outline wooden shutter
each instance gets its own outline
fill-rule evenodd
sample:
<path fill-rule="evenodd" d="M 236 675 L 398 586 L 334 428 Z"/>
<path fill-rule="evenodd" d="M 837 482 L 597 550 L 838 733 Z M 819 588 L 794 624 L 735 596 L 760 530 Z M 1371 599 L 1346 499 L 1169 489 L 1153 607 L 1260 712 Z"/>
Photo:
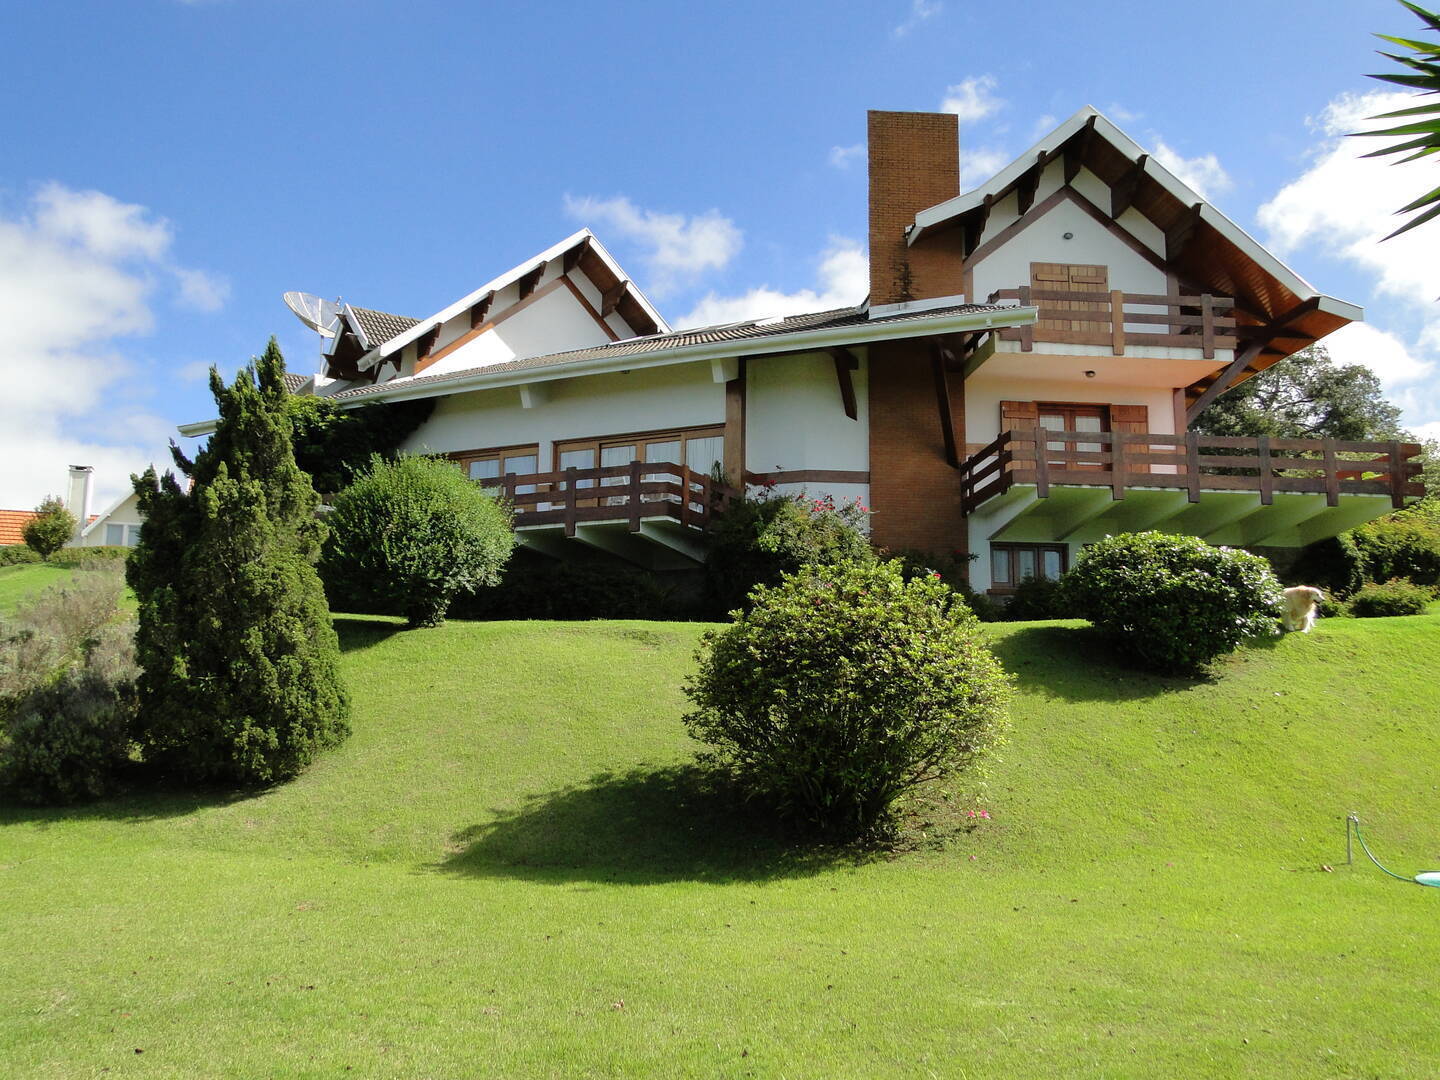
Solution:
<path fill-rule="evenodd" d="M 1109 409 L 1111 431 L 1133 434 L 1148 432 L 1148 407 L 1143 405 L 1110 404 Z"/>
<path fill-rule="evenodd" d="M 1033 401 L 1001 401 L 1001 432 L 1008 430 L 1032 429 L 1038 426 L 1038 412 L 1037 403 Z"/>
<path fill-rule="evenodd" d="M 1102 293 L 1108 291 L 1108 268 L 1103 265 L 1047 263 L 1031 263 L 1031 284 L 1033 289 L 1049 292 Z M 1078 321 L 1056 316 L 1066 311 L 1108 311 L 1108 303 L 1097 301 L 1038 300 L 1042 316 L 1037 322 L 1037 328 L 1106 335 L 1105 327 L 1101 323 Z"/>

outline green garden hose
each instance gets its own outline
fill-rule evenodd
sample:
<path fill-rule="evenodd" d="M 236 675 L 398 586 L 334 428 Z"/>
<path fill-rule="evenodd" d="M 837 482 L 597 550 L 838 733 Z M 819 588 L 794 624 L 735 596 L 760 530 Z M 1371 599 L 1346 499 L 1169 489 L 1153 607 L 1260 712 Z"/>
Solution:
<path fill-rule="evenodd" d="M 1363 850 L 1372 863 L 1384 873 L 1391 877 L 1404 882 L 1435 887 L 1440 887 L 1440 871 L 1423 872 L 1411 878 L 1394 873 L 1379 862 L 1370 850 L 1361 832 L 1358 814 L 1351 812 L 1347 818 L 1347 862 L 1350 849 L 1350 830 L 1353 825 L 1355 835 L 1359 840 Z"/>

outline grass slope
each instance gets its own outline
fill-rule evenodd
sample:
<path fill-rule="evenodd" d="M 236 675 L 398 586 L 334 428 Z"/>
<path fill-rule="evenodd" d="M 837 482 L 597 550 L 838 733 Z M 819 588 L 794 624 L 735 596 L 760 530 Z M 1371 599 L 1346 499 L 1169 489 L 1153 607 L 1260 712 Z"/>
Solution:
<path fill-rule="evenodd" d="M 898 857 L 846 862 L 791 854 L 716 811 L 679 766 L 694 752 L 676 718 L 698 626 L 659 624 L 461 624 L 405 634 L 382 620 L 341 620 L 356 735 L 294 784 L 247 798 L 131 798 L 71 812 L 0 811 L 0 1051 L 7 1075 L 31 1077 L 476 1076 L 1186 1076 L 1429 1077 L 1440 1074 L 1440 994 L 1431 971 L 1440 892 L 1391 882 L 1368 866 L 1343 867 L 1343 814 L 1358 808 L 1381 855 L 1402 871 L 1440 864 L 1434 735 L 1440 615 L 1391 620 L 1334 620 L 1246 654 L 1213 683 L 1121 673 L 1074 623 L 989 627 L 1005 663 L 1023 676 L 1012 735 L 979 801 L 994 817 L 969 830 L 969 790 L 916 810 L 918 828 L 945 841 Z"/>
<path fill-rule="evenodd" d="M 74 573 L 73 568 L 54 564 L 32 563 L 0 567 L 0 616 L 11 614 L 21 603 L 52 585 L 62 584 L 68 581 Z"/>

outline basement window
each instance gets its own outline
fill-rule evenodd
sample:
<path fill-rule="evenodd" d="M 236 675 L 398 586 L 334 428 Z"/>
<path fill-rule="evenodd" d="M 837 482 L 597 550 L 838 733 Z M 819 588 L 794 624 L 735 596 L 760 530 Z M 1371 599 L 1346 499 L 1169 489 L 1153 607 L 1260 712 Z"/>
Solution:
<path fill-rule="evenodd" d="M 991 564 L 992 592 L 1011 592 L 1021 582 L 1028 578 L 1056 580 L 1067 570 L 1067 546 L 1062 544 L 991 544 Z"/>

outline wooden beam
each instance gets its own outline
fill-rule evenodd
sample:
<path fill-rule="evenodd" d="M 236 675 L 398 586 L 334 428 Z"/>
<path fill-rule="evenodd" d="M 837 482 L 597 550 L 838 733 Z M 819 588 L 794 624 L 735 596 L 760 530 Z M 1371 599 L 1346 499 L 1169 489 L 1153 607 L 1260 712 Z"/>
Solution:
<path fill-rule="evenodd" d="M 858 407 L 852 372 L 859 369 L 858 359 L 847 349 L 842 347 L 829 350 L 834 362 L 844 413 L 853 421 L 858 421 Z"/>
<path fill-rule="evenodd" d="M 1166 262 L 1172 262 L 1180 258 L 1193 236 L 1201 220 L 1202 203 L 1197 202 L 1184 213 L 1180 219 L 1165 233 Z"/>
<path fill-rule="evenodd" d="M 1145 171 L 1148 155 L 1142 154 L 1136 160 L 1120 177 L 1112 187 L 1111 220 L 1117 219 L 1132 205 Z"/>
<path fill-rule="evenodd" d="M 470 325 L 473 330 L 483 324 L 495 295 L 493 289 L 473 305 L 470 310 Z"/>
<path fill-rule="evenodd" d="M 1084 163 L 1084 159 L 1093 135 L 1096 116 L 1089 116 L 1084 127 L 1067 141 L 1064 147 L 1064 183 L 1069 186 L 1077 177 Z"/>
<path fill-rule="evenodd" d="M 745 484 L 746 436 L 746 358 L 740 358 L 737 377 L 725 384 L 725 419 L 723 439 L 723 465 L 726 482 L 731 485 L 743 489 Z"/>
<path fill-rule="evenodd" d="M 950 350 L 934 340 L 930 344 L 932 366 L 941 430 L 945 448 L 946 463 L 957 470 L 960 466 L 960 460 L 957 447 L 946 365 L 946 358 L 951 355 Z"/>
<path fill-rule="evenodd" d="M 602 297 L 601 314 L 602 318 L 608 317 L 615 311 L 628 289 L 630 284 L 628 280 L 621 280 L 609 289 L 605 291 Z"/>
<path fill-rule="evenodd" d="M 974 251 L 979 244 L 989 217 L 993 201 L 993 195 L 986 195 L 980 207 L 968 216 L 964 226 L 963 254 L 967 257 Z"/>
<path fill-rule="evenodd" d="M 1263 346 L 1259 344 L 1251 344 L 1238 352 L 1235 358 L 1198 397 L 1196 401 L 1186 409 L 1186 427 L 1192 425 L 1197 416 L 1218 396 L 1233 385 L 1236 380 L 1261 353 Z"/>
<path fill-rule="evenodd" d="M 417 339 L 417 360 L 427 357 L 433 348 L 440 332 L 441 324 L 437 323 Z"/>
<path fill-rule="evenodd" d="M 1033 205 L 1040 178 L 1049 154 L 1040 152 L 1034 165 L 1027 169 L 1016 182 L 1018 213 L 1023 216 Z"/>
<path fill-rule="evenodd" d="M 564 254 L 562 268 L 564 273 L 568 274 L 574 270 L 586 253 L 590 250 L 591 238 L 587 236 Z"/>
<path fill-rule="evenodd" d="M 519 296 L 520 301 L 526 299 L 535 289 L 548 264 L 548 261 L 542 261 L 531 270 L 522 275 L 518 282 Z"/>

